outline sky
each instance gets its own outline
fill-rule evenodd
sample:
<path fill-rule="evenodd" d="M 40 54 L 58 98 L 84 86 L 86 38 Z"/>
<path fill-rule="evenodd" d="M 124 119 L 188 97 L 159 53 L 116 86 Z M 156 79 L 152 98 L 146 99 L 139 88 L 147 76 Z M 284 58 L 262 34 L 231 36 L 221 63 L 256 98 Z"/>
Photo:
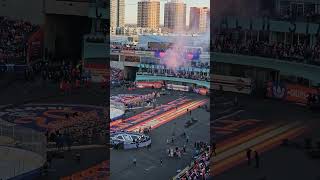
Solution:
<path fill-rule="evenodd" d="M 125 23 L 130 24 L 136 24 L 137 22 L 137 2 L 141 0 L 126 0 L 125 5 L 126 5 L 125 10 L 126 14 L 125 15 Z M 210 7 L 210 0 L 184 0 L 187 6 L 187 26 L 189 23 L 189 15 L 190 7 Z M 163 15 L 164 9 L 164 3 L 167 1 L 165 0 L 160 0 L 160 24 L 164 24 L 164 13 Z"/>

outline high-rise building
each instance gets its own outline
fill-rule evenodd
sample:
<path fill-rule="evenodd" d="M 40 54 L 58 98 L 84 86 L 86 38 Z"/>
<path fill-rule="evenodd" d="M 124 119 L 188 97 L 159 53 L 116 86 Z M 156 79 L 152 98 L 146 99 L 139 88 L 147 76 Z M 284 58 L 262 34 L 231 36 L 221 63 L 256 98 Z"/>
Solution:
<path fill-rule="evenodd" d="M 110 9 L 110 17 L 111 21 L 110 26 L 113 27 L 123 27 L 125 24 L 125 0 L 111 0 Z"/>
<path fill-rule="evenodd" d="M 142 1 L 138 2 L 138 8 L 137 25 L 138 27 L 149 28 L 159 28 L 160 22 L 160 1 L 158 0 L 140 0 Z"/>
<path fill-rule="evenodd" d="M 176 31 L 181 31 L 185 30 L 186 24 L 186 4 L 181 0 L 172 0 L 166 3 L 165 2 L 164 17 L 164 27 Z"/>
<path fill-rule="evenodd" d="M 208 18 L 210 17 L 209 14 L 210 12 L 208 7 L 191 7 L 190 10 L 189 26 L 189 30 L 192 32 L 205 32 L 208 30 L 209 26 L 209 22 Z"/>

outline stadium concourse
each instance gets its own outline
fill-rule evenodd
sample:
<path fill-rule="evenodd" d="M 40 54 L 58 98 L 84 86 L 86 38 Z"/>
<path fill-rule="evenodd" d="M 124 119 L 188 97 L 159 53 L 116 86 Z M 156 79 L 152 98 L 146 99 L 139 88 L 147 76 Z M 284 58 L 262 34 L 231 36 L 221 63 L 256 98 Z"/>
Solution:
<path fill-rule="evenodd" d="M 170 179 L 177 175 L 180 171 L 185 170 L 194 160 L 196 149 L 200 147 L 200 143 L 204 147 L 205 143 L 209 142 L 209 123 L 210 115 L 206 108 L 209 101 L 207 97 L 190 92 L 183 92 L 150 88 L 144 89 L 134 88 L 129 91 L 127 87 L 122 86 L 111 89 L 111 96 L 118 96 L 122 94 L 136 94 L 141 96 L 152 93 L 155 93 L 154 99 L 148 100 L 152 103 L 136 103 L 132 108 L 127 110 L 123 118 L 118 120 L 112 121 L 110 125 L 110 130 L 114 132 L 128 131 L 146 133 L 152 139 L 152 144 L 148 147 L 129 150 L 119 149 L 111 149 L 111 157 L 110 161 L 111 179 L 127 179 L 128 176 L 131 179 Z M 171 150 L 174 155 L 170 156 Z M 194 122 L 188 125 L 188 122 Z"/>
<path fill-rule="evenodd" d="M 44 160 L 43 164 L 30 173 L 20 174 L 18 171 L 8 177 L 16 176 L 23 179 L 33 178 L 40 179 L 80 179 L 86 177 L 107 177 L 109 172 L 108 167 L 108 148 L 106 144 L 107 133 L 106 126 L 107 128 L 106 117 L 108 116 L 104 99 L 106 96 L 106 89 L 101 87 L 101 84 L 89 83 L 88 85 L 82 77 L 78 84 L 67 67 L 57 64 L 55 68 L 41 68 L 29 76 L 30 78 L 20 77 L 22 74 L 16 75 L 3 73 L 1 77 L 0 102 L 1 109 L 0 110 L 1 128 L 10 128 L 13 123 L 16 130 L 14 138 L 16 144 L 9 147 L 14 147 L 23 148 L 28 139 L 33 139 L 29 142 L 40 145 L 30 151 L 36 152 L 41 151 Z M 65 72 L 59 77 L 68 77 L 72 79 L 65 83 L 69 84 L 69 88 L 62 88 L 60 83 L 61 79 L 54 75 L 55 72 L 60 74 L 60 69 Z M 22 127 L 24 131 L 17 131 Z M 26 150 L 31 149 L 27 145 Z M 43 144 L 40 144 L 40 139 Z"/>

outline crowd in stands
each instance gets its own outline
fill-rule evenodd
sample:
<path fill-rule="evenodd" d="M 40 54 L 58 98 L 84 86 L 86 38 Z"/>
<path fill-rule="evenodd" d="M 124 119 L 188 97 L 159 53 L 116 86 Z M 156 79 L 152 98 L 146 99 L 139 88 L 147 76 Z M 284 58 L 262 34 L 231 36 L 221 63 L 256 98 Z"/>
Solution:
<path fill-rule="evenodd" d="M 16 20 L 10 19 L 6 17 L 0 16 L 0 62 L 8 64 L 19 61 L 25 61 L 25 56 L 26 52 L 25 52 L 27 40 L 28 35 L 34 31 L 36 30 L 37 26 L 32 24 L 29 22 L 20 20 Z"/>
<path fill-rule="evenodd" d="M 118 45 L 116 44 L 112 44 L 110 45 L 111 49 L 118 50 L 123 50 L 138 51 L 145 51 L 146 49 L 141 47 L 137 47 L 132 45 L 124 45 L 120 44 Z"/>
<path fill-rule="evenodd" d="M 72 114 L 66 114 L 66 120 L 58 125 L 51 129 L 46 132 L 47 141 L 50 142 L 55 143 L 56 147 L 62 150 L 64 146 L 70 148 L 70 146 L 75 144 L 79 145 L 88 144 L 99 143 L 103 143 L 105 139 L 106 129 L 106 122 L 104 118 L 96 116 L 89 116 L 85 117 L 85 116 L 81 114 L 74 113 Z"/>
<path fill-rule="evenodd" d="M 111 44 L 110 47 L 113 50 L 119 50 L 136 51 L 157 51 L 164 52 L 168 50 L 169 48 L 171 49 L 175 47 L 170 46 L 164 47 L 150 47 L 146 48 L 142 47 L 137 47 L 136 45 L 124 44 Z M 209 52 L 209 48 L 205 46 L 203 47 L 205 48 L 203 48 L 205 52 Z M 181 51 L 183 50 L 179 48 L 176 48 L 176 50 Z"/>
<path fill-rule="evenodd" d="M 124 78 L 123 70 L 115 68 L 111 68 L 111 77 L 110 75 L 111 81 L 122 81 Z"/>
<path fill-rule="evenodd" d="M 316 105 L 320 105 L 320 95 L 318 94 L 313 94 L 309 93 L 307 97 L 307 103 L 309 106 Z"/>
<path fill-rule="evenodd" d="M 231 34 L 227 34 L 222 38 L 217 38 L 214 43 L 214 52 L 221 52 L 226 53 L 239 54 L 253 56 L 258 56 L 278 59 L 292 61 L 308 63 L 315 64 L 320 64 L 320 44 L 319 40 L 313 47 L 308 46 L 304 43 L 290 44 L 286 44 L 282 42 L 275 42 L 259 41 L 256 39 L 251 39 L 247 40 L 241 39 L 237 40 L 233 39 Z"/>
<path fill-rule="evenodd" d="M 199 62 L 201 63 L 193 63 L 192 62 L 191 67 L 200 68 L 206 69 L 210 69 L 210 63 L 208 62 L 202 63 L 204 62 Z"/>
<path fill-rule="evenodd" d="M 195 144 L 194 146 L 196 151 L 195 154 L 195 161 L 193 162 L 192 163 L 189 169 L 185 172 L 180 177 L 181 180 L 205 180 L 209 178 L 210 174 L 209 170 L 210 170 L 209 166 L 210 162 L 210 155 L 211 157 L 210 151 L 210 147 L 207 143 L 203 142 L 199 141 L 201 142 L 195 142 Z"/>
<path fill-rule="evenodd" d="M 57 63 L 43 63 L 41 67 L 41 72 L 42 80 L 44 81 L 48 81 L 56 83 L 59 83 L 60 88 L 62 92 L 67 92 L 71 90 L 71 88 L 78 88 L 82 86 L 83 85 L 87 87 L 88 87 L 91 80 L 92 76 L 91 72 L 88 70 L 84 70 L 81 63 L 77 64 L 73 64 L 68 61 L 67 62 Z"/>
<path fill-rule="evenodd" d="M 75 66 L 68 62 L 67 63 L 63 62 L 61 63 L 44 63 L 42 67 L 42 76 L 43 80 L 51 80 L 55 82 L 60 82 L 64 80 L 65 81 L 70 81 L 78 79 L 80 80 L 82 78 L 83 72 L 82 65 L 80 64 Z"/>
<path fill-rule="evenodd" d="M 119 103 L 121 103 L 125 105 L 126 109 L 132 109 L 136 107 L 140 107 L 147 106 L 156 101 L 156 98 L 160 97 L 160 93 L 156 92 L 152 92 L 154 93 L 151 93 L 143 95 L 122 95 L 114 96 L 110 98 L 111 102 L 112 103 L 114 104 L 118 102 Z"/>

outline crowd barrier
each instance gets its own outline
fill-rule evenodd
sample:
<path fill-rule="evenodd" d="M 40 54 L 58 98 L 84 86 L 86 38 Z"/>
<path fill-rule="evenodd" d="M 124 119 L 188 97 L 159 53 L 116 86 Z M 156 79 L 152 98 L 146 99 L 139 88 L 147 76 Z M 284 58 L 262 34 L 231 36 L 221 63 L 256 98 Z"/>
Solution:
<path fill-rule="evenodd" d="M 178 85 L 174 84 L 166 84 L 166 89 L 171 90 L 181 91 L 188 92 L 192 90 L 194 92 L 201 95 L 207 95 L 209 94 L 209 90 L 206 88 L 193 88 L 189 86 Z M 154 82 L 150 82 L 138 81 L 140 82 L 136 82 L 136 86 L 140 88 L 159 88 L 163 87 L 163 82 L 157 82 L 159 81 Z"/>
<path fill-rule="evenodd" d="M 112 108 L 113 109 L 116 109 L 123 112 L 122 114 L 118 116 L 112 117 L 111 118 L 112 121 L 120 119 L 124 116 L 125 109 L 125 105 L 123 103 L 112 101 L 110 101 L 110 112 Z M 111 111 L 110 114 L 111 116 Z"/>
<path fill-rule="evenodd" d="M 23 65 L 9 64 L 0 64 L 0 73 L 2 72 L 17 73 L 24 73 L 25 71 L 28 67 L 27 65 Z"/>
<path fill-rule="evenodd" d="M 43 165 L 46 160 L 46 144 L 47 146 L 46 138 L 43 133 L 34 130 L 9 123 L 0 119 L 0 137 L 4 138 L 5 140 L 0 141 L 0 146 L 11 148 L 19 150 L 22 150 L 26 152 L 30 152 L 32 154 L 36 154 L 37 157 L 41 157 L 38 162 Z M 32 177 L 38 176 L 40 172 L 40 167 L 29 172 L 27 172 L 30 167 L 26 166 L 17 167 L 16 171 L 9 173 L 9 178 L 14 180 L 19 179 L 32 179 Z M 22 162 L 19 161 L 19 163 L 26 164 L 30 164 L 21 160 Z M 0 174 L 0 180 L 1 178 L 1 172 Z"/>
<path fill-rule="evenodd" d="M 135 83 L 137 88 L 156 88 L 158 89 L 163 87 L 163 83 L 162 81 L 148 82 L 142 82 L 140 81 Z"/>
<path fill-rule="evenodd" d="M 148 139 L 150 140 L 143 142 L 141 142 L 138 144 L 138 148 L 136 143 L 130 144 L 124 144 L 124 149 L 134 149 L 144 147 L 146 147 L 151 144 L 151 139 Z"/>
<path fill-rule="evenodd" d="M 35 179 L 40 176 L 41 176 L 41 168 L 37 168 L 39 169 L 36 169 L 30 172 L 22 174 L 12 178 L 7 179 L 9 180 L 22 180 L 31 179 Z"/>

